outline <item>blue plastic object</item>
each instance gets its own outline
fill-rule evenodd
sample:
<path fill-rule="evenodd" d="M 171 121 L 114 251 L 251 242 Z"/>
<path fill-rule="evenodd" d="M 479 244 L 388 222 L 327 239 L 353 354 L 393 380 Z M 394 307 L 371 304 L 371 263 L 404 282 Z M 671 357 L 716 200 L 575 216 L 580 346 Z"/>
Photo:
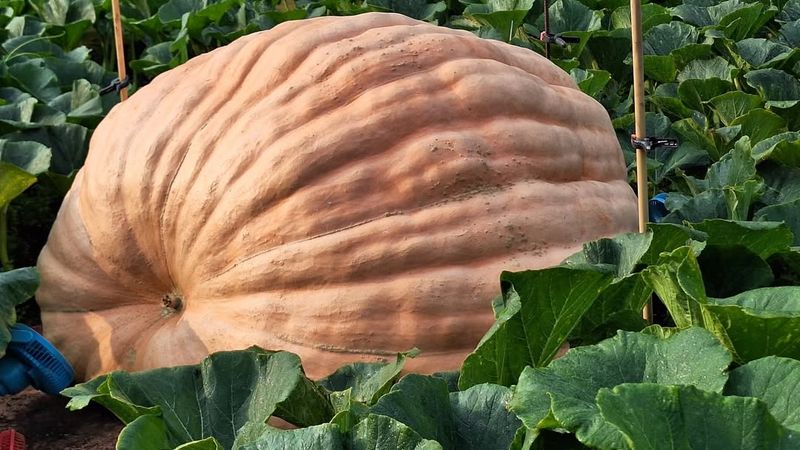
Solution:
<path fill-rule="evenodd" d="M 24 324 L 14 324 L 11 329 L 11 340 L 6 350 L 6 354 L 0 361 L 0 395 L 8 395 L 18 393 L 29 385 L 49 394 L 55 395 L 70 385 L 74 377 L 74 371 L 68 362 L 54 346 L 38 333 Z"/>
<path fill-rule="evenodd" d="M 663 219 L 669 212 L 665 204 L 667 197 L 667 193 L 660 193 L 655 196 L 649 200 L 648 205 L 649 217 L 649 221 L 656 223 L 661 222 Z"/>

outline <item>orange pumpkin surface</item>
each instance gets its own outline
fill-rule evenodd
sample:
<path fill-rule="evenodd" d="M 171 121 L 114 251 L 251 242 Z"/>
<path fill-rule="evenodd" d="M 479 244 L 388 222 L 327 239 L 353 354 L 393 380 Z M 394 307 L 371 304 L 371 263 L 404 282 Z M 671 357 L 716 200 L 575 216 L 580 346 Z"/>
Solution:
<path fill-rule="evenodd" d="M 501 270 L 521 270 L 557 264 L 588 240 L 636 229 L 636 201 L 628 184 L 620 148 L 606 111 L 557 67 L 532 51 L 392 14 L 373 13 L 350 17 L 329 17 L 284 23 L 269 31 L 249 35 L 163 74 L 112 110 L 93 135 L 88 158 L 65 200 L 39 262 L 42 283 L 37 295 L 46 336 L 67 355 L 81 380 L 115 369 L 135 370 L 197 362 L 210 352 L 256 345 L 299 353 L 309 376 L 321 377 L 346 362 L 378 360 L 415 346 L 423 352 L 406 367 L 421 372 L 456 369 L 494 321 L 489 301 L 498 293 Z"/>

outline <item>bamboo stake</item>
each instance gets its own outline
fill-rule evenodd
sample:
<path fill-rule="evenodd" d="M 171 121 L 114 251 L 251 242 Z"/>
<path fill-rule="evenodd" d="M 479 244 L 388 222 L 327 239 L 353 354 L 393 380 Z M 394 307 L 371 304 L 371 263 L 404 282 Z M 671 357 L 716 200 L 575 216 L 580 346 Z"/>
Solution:
<path fill-rule="evenodd" d="M 121 12 L 119 0 L 111 0 L 114 32 L 116 56 L 118 72 L 118 79 L 121 81 L 127 77 L 125 61 L 123 36 L 121 18 Z M 119 90 L 120 100 L 123 101 L 128 98 L 128 89 L 127 86 Z"/>
<path fill-rule="evenodd" d="M 644 98 L 644 84 L 642 34 L 640 0 L 630 0 L 631 18 L 632 48 L 633 74 L 635 133 L 637 140 L 647 137 Z M 648 212 L 647 159 L 646 149 L 636 148 L 636 155 L 637 194 L 638 198 L 638 218 L 639 232 L 644 234 L 647 230 Z M 642 313 L 645 320 L 652 323 L 652 301 L 648 301 L 644 308 Z"/>

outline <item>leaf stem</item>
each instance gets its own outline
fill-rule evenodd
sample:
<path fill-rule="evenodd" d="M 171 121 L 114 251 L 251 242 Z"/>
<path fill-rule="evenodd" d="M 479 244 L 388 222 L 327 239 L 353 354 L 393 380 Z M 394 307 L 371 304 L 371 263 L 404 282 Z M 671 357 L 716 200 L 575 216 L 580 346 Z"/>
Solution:
<path fill-rule="evenodd" d="M 8 271 L 13 268 L 8 254 L 7 239 L 7 215 L 9 204 L 0 207 L 0 262 L 4 271 Z"/>

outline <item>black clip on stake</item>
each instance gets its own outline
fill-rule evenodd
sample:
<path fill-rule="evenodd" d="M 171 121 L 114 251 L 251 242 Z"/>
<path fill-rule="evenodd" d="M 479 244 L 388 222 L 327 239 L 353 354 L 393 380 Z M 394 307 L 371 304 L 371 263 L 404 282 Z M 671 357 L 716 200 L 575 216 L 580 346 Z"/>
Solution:
<path fill-rule="evenodd" d="M 127 76 L 121 80 L 119 78 L 115 78 L 109 85 L 103 88 L 99 91 L 100 95 L 105 95 L 110 93 L 115 92 L 119 93 L 125 87 L 129 86 L 129 79 Z"/>
<path fill-rule="evenodd" d="M 568 44 L 575 44 L 580 42 L 580 38 L 574 37 L 564 36 L 560 34 L 554 34 L 545 32 L 541 32 L 539 39 L 546 44 L 553 43 L 562 47 L 564 47 Z"/>
<path fill-rule="evenodd" d="M 634 149 L 642 149 L 649 153 L 653 150 L 661 147 L 671 149 L 677 148 L 679 143 L 676 139 L 668 138 L 647 137 L 639 139 L 635 135 L 631 135 L 631 144 Z"/>

